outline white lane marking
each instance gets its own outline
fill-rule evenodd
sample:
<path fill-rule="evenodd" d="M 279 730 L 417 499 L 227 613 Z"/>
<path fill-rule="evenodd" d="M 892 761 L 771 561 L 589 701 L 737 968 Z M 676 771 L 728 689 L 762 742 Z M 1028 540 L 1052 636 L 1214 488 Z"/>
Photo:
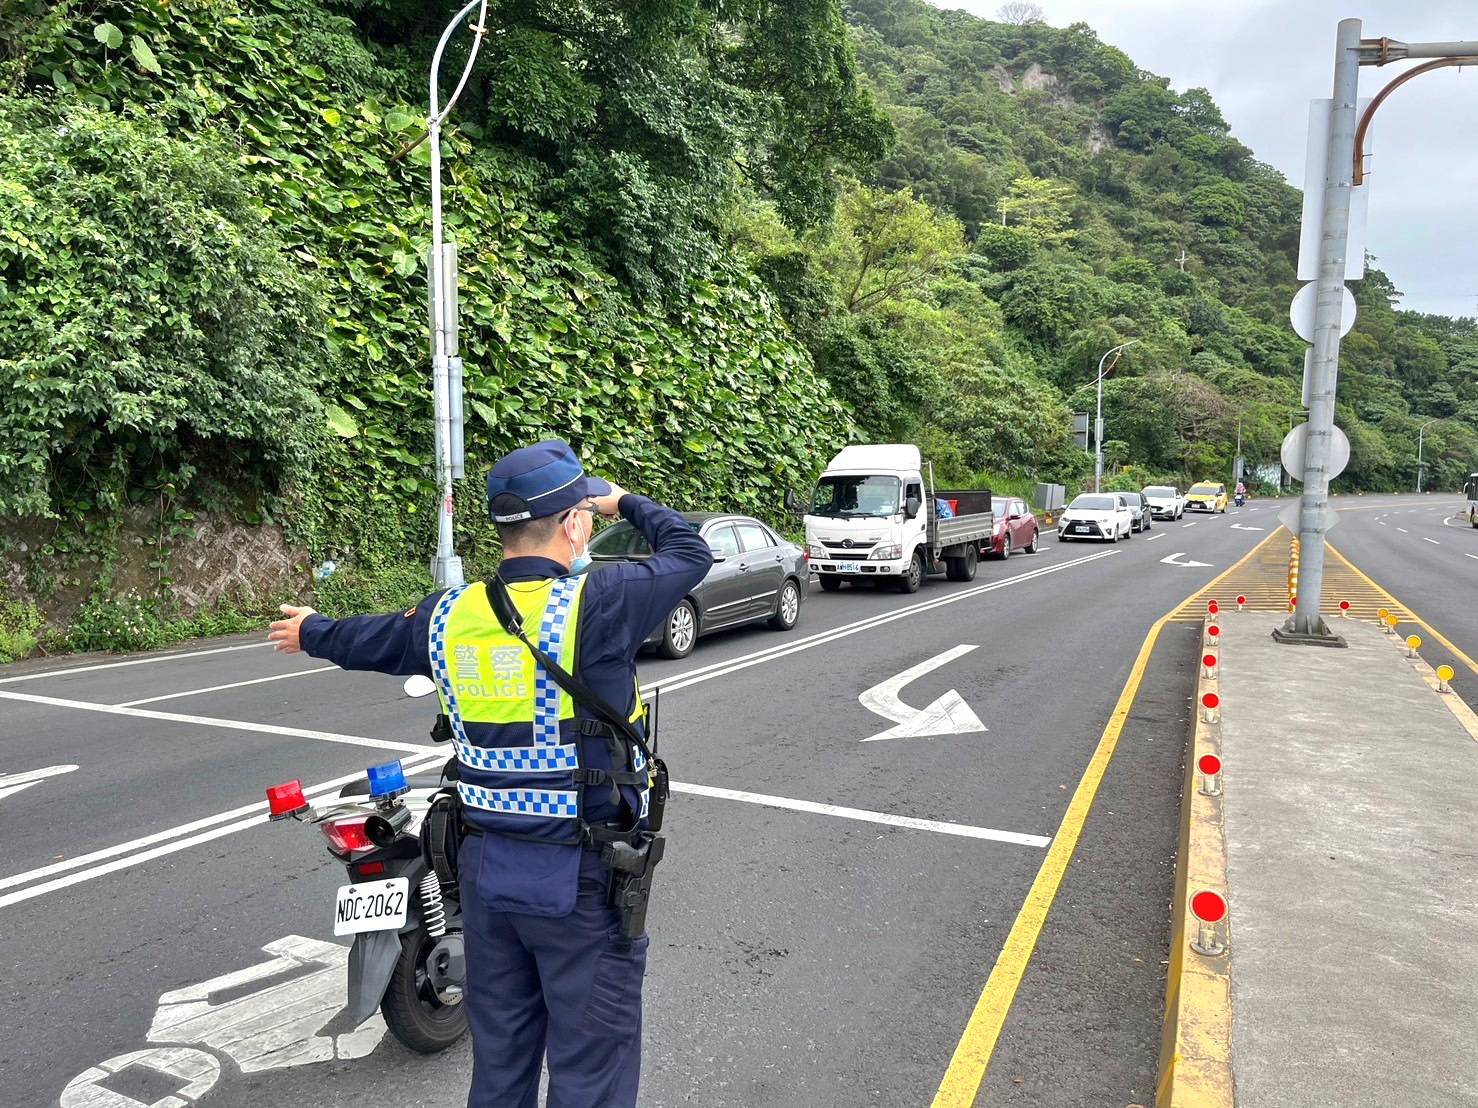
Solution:
<path fill-rule="evenodd" d="M 304 738 L 383 750 L 417 753 L 427 750 L 426 745 L 378 739 L 361 736 L 210 717 L 174 713 L 138 708 L 118 706 L 0 690 L 0 698 L 36 703 L 79 710 L 265 734 Z"/>
<path fill-rule="evenodd" d="M 1398 527 L 1397 530 L 1404 534 L 1409 534 L 1408 530 L 1404 528 Z"/>
<path fill-rule="evenodd" d="M 673 782 L 671 791 L 815 814 L 837 817 L 884 825 L 964 837 L 1038 847 L 1050 845 L 1050 838 L 955 823 L 930 820 L 755 793 Z"/>
<path fill-rule="evenodd" d="M 6 775 L 0 773 L 0 799 L 18 793 L 39 783 L 45 779 L 76 771 L 79 767 L 73 763 L 48 767 Z"/>
<path fill-rule="evenodd" d="M 1182 527 L 1186 528 L 1194 526 L 1201 521 L 1194 520 L 1189 521 L 1182 522 Z"/>
<path fill-rule="evenodd" d="M 388 1027 L 377 1011 L 361 1026 L 335 1034 L 323 1032 L 347 1003 L 348 947 L 291 934 L 262 947 L 271 960 L 160 995 L 147 1040 L 156 1043 L 194 1043 L 211 1047 L 236 1062 L 244 1074 L 327 1061 L 360 1059 L 375 1050 Z M 174 1094 L 152 1103 L 184 1108 L 209 1094 L 221 1075 L 221 1065 L 212 1054 L 185 1047 L 162 1045 L 108 1059 L 73 1078 L 60 1095 L 59 1108 L 145 1108 L 143 1103 L 106 1088 L 112 1076 L 132 1069 L 147 1070 L 167 1080 Z M 233 995 L 255 984 L 255 991 Z"/>
<path fill-rule="evenodd" d="M 1426 541 L 1435 545 L 1440 545 L 1440 541 L 1423 536 L 1423 541 Z"/>
<path fill-rule="evenodd" d="M 258 684 L 308 676 L 341 668 L 336 665 L 330 664 L 309 669 L 183 691 L 119 703 L 114 707 L 134 707 L 157 702 Z"/>
<path fill-rule="evenodd" d="M 1160 533 L 1149 537 L 1146 540 L 1147 542 L 1165 538 L 1168 536 L 1164 533 Z"/>
<path fill-rule="evenodd" d="M 859 741 L 867 742 L 910 737 L 930 737 L 988 731 L 986 727 L 955 689 L 951 689 L 923 709 L 913 709 L 903 702 L 899 695 L 902 689 L 914 680 L 978 648 L 974 645 L 962 644 L 914 666 L 864 691 L 858 698 L 860 703 L 870 711 L 892 721 L 896 726 Z"/>
<path fill-rule="evenodd" d="M 1460 514 L 1443 518 L 1443 526 L 1455 526 L 1461 528 L 1470 528 L 1471 524 L 1468 518 L 1465 514 Z"/>
<path fill-rule="evenodd" d="M 266 642 L 255 642 L 241 645 L 156 655 L 123 661 L 45 671 L 13 677 L 0 678 L 0 684 L 51 678 L 81 673 L 191 658 L 262 647 L 272 645 Z"/>
<path fill-rule="evenodd" d="M 1178 560 L 1186 557 L 1185 552 L 1177 552 L 1159 560 L 1161 563 L 1190 568 L 1200 567 L 1205 568 L 1209 568 L 1211 564 L 1193 560 L 1189 560 L 1182 561 Z"/>
<path fill-rule="evenodd" d="M 360 1027 L 332 1036 L 318 1033 L 348 1002 L 346 970 L 350 949 L 327 941 L 290 935 L 262 947 L 273 959 L 211 980 L 161 994 L 148 1035 L 148 1041 L 206 1045 L 231 1058 L 246 1074 L 337 1059 L 356 1059 L 371 1053 L 387 1029 L 378 1011 Z M 212 996 L 276 978 L 280 980 L 245 995 L 213 1004 Z M 284 981 L 279 978 L 295 970 L 297 974 Z"/>
<path fill-rule="evenodd" d="M 1470 553 L 1465 552 L 1465 556 L 1473 559 L 1478 560 L 1478 555 Z"/>
<path fill-rule="evenodd" d="M 1013 586 L 1050 574 L 1121 553 L 1116 550 L 1109 550 L 1035 570 L 983 586 L 965 590 L 889 613 L 867 618 L 784 645 L 659 679 L 640 688 L 644 694 L 658 688 L 666 692 L 672 692 L 759 664 L 828 643 L 854 634 L 926 611 L 952 604 L 992 591 Z"/>
<path fill-rule="evenodd" d="M 1265 528 L 1234 523 L 1230 525 L 1230 529 L 1257 532 L 1261 532 L 1265 530 Z"/>
<path fill-rule="evenodd" d="M 0 897 L 0 908 L 128 868 L 147 861 L 244 830 L 267 821 L 267 804 L 263 801 L 218 814 L 42 867 L 0 879 L 0 888 L 26 885 L 41 878 L 81 868 L 106 859 L 115 859 L 98 866 Z M 310 800 L 339 789 L 364 775 L 362 771 L 323 782 L 304 791 Z M 441 750 L 403 760 L 404 768 L 411 771 L 447 756 Z M 177 837 L 203 828 L 212 829 L 184 838 Z"/>
<path fill-rule="evenodd" d="M 173 1108 L 181 1108 L 195 1104 L 213 1088 L 221 1075 L 220 1063 L 215 1057 L 205 1052 L 183 1047 L 162 1046 L 132 1052 L 108 1059 L 72 1078 L 59 1096 L 59 1108 Z M 172 1090 L 171 1096 L 148 1105 L 110 1089 L 114 1076 L 132 1071 L 148 1071 L 152 1079 L 163 1083 Z M 135 1074 L 135 1082 L 143 1074 Z"/>
<path fill-rule="evenodd" d="M 1386 526 L 1386 522 L 1382 519 L 1378 519 L 1374 521 L 1382 526 Z"/>

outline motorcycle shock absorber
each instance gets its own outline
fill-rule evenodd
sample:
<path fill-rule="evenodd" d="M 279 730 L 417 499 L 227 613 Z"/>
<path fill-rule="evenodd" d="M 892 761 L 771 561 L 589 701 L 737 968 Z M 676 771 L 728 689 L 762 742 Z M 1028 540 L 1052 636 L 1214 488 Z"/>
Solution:
<path fill-rule="evenodd" d="M 423 912 L 424 924 L 429 935 L 435 939 L 441 938 L 446 933 L 446 917 L 440 881 L 434 871 L 428 871 L 419 885 Z"/>

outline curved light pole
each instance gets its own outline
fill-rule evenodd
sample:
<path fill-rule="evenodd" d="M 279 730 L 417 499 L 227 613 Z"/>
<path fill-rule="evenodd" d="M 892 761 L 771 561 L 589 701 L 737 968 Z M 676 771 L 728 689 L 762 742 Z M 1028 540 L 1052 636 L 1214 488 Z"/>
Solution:
<path fill-rule="evenodd" d="M 464 89 L 486 32 L 487 0 L 469 0 L 444 29 L 433 56 L 429 81 L 429 113 L 426 121 L 430 155 L 432 222 L 432 246 L 428 261 L 429 275 L 436 471 L 440 500 L 437 550 L 429 569 L 438 589 L 464 583 L 461 559 L 455 555 L 453 523 L 454 479 L 463 476 L 462 435 L 462 363 L 457 354 L 457 328 L 455 244 L 445 244 L 443 233 L 440 135 L 442 126 Z M 473 43 L 458 84 L 444 108 L 439 106 L 439 72 L 443 55 L 451 36 L 474 8 L 480 9 L 473 30 Z"/>
<path fill-rule="evenodd" d="M 1107 373 L 1112 371 L 1115 365 L 1110 365 L 1106 372 L 1103 363 L 1112 355 L 1116 355 L 1131 346 L 1137 344 L 1140 340 L 1131 340 L 1105 352 L 1099 362 L 1097 379 L 1095 383 L 1097 392 L 1097 402 L 1095 426 L 1095 478 L 1094 493 L 1100 492 L 1103 467 L 1103 445 L 1102 434 L 1103 430 L 1102 409 L 1102 382 Z M 1115 357 L 1114 364 L 1119 360 Z"/>
<path fill-rule="evenodd" d="M 1425 429 L 1434 423 L 1442 421 L 1446 417 L 1439 417 L 1426 421 L 1419 429 L 1418 469 L 1417 474 L 1416 491 L 1419 495 L 1422 491 L 1423 465 L 1423 442 Z"/>

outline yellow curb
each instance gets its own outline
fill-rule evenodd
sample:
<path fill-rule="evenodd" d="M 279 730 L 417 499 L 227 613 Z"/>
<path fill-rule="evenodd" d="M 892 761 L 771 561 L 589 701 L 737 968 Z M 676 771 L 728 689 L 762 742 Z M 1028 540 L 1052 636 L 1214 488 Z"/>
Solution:
<path fill-rule="evenodd" d="M 1207 889 L 1220 893 L 1230 904 L 1222 814 L 1222 797 L 1202 794 L 1198 760 L 1207 753 L 1221 757 L 1221 724 L 1205 722 L 1200 700 L 1208 692 L 1219 694 L 1219 677 L 1209 677 L 1198 663 L 1193 728 L 1183 787 L 1183 812 L 1174 896 L 1170 962 L 1156 1108 L 1230 1108 L 1235 1104 L 1231 1066 L 1232 1016 L 1230 972 L 1231 910 L 1221 924 L 1220 936 L 1229 952 L 1212 958 L 1192 950 L 1189 937 L 1197 927 L 1188 905 L 1194 892 Z M 1218 645 L 1216 673 L 1220 674 L 1225 658 Z"/>

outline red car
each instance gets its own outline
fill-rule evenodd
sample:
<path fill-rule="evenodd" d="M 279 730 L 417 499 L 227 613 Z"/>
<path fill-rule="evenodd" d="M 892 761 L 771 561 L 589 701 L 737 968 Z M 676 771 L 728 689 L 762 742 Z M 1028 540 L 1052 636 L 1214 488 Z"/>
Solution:
<path fill-rule="evenodd" d="M 994 497 L 993 508 L 995 515 L 995 527 L 990 552 L 993 556 L 1004 559 L 1009 557 L 1012 553 L 1024 550 L 1030 554 L 1038 551 L 1039 531 L 1037 519 L 1027 503 L 1020 498 L 1008 497 Z"/>

